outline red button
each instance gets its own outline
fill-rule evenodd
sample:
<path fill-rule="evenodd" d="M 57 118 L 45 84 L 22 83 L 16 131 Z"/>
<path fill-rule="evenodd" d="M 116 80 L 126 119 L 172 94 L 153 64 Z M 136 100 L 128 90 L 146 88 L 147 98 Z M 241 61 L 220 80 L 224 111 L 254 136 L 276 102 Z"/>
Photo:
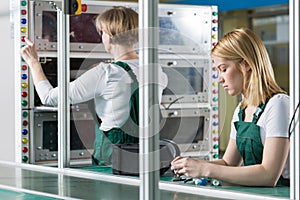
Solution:
<path fill-rule="evenodd" d="M 26 65 L 22 65 L 22 70 L 27 70 L 27 66 Z"/>
<path fill-rule="evenodd" d="M 28 125 L 28 121 L 24 120 L 23 123 L 24 126 L 27 126 Z"/>
<path fill-rule="evenodd" d="M 82 7 L 81 8 L 82 12 L 86 12 L 87 10 L 87 5 L 86 4 L 82 4 Z"/>
<path fill-rule="evenodd" d="M 27 92 L 22 92 L 22 97 L 27 97 Z"/>
<path fill-rule="evenodd" d="M 23 147 L 22 150 L 23 154 L 24 153 L 28 152 L 28 148 L 27 147 Z"/>

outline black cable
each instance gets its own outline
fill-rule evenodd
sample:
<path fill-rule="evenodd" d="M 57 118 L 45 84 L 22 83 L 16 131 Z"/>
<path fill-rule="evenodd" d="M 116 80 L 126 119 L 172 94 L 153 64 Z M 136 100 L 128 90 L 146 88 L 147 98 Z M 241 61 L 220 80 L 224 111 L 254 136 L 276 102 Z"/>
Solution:
<path fill-rule="evenodd" d="M 165 107 L 166 110 L 170 109 L 171 105 L 175 103 L 181 99 L 185 98 L 183 97 L 185 96 L 182 96 L 177 98 L 171 102 L 170 103 L 167 107 Z"/>
<path fill-rule="evenodd" d="M 300 101 L 299 103 L 298 101 L 298 105 L 297 105 L 292 117 L 291 121 L 290 122 L 288 131 L 289 133 L 289 138 L 291 135 L 292 131 L 291 130 L 292 124 L 295 118 L 296 113 L 299 108 Z"/>

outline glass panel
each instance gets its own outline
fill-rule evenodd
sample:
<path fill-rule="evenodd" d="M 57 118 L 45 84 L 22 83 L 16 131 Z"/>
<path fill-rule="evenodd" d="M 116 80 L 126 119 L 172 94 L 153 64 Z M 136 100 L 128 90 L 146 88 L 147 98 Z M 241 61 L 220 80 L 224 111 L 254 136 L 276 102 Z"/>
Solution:
<path fill-rule="evenodd" d="M 205 159 L 212 159 L 218 157 L 218 99 L 216 81 L 216 75 L 212 68 L 209 55 L 212 44 L 212 35 L 211 12 L 201 12 L 207 8 L 199 7 L 191 12 L 186 8 L 174 7 L 177 12 L 171 12 L 163 6 L 160 15 L 160 54 L 159 61 L 168 77 L 169 83 L 163 93 L 161 108 L 162 113 L 161 130 L 161 138 L 171 140 L 176 144 L 183 155 Z M 70 46 L 71 52 L 70 57 L 71 69 L 70 79 L 73 80 L 100 62 L 111 62 L 111 56 L 106 54 L 97 31 L 93 27 L 93 20 L 96 14 L 113 5 L 98 5 L 90 7 L 89 12 L 78 16 L 72 16 L 70 23 Z M 32 87 L 29 94 L 31 103 L 30 111 L 31 151 L 29 163 L 41 166 L 56 165 L 57 155 L 57 109 L 43 106 Z M 79 169 L 75 173 L 97 172 L 109 176 L 110 181 L 119 176 L 114 176 L 111 166 L 102 167 L 92 166 L 91 156 L 95 138 L 95 121 L 87 103 L 82 104 L 75 104 L 71 106 L 70 134 L 71 138 L 71 169 Z M 34 36 L 37 48 L 39 52 L 43 69 L 52 85 L 57 86 L 57 56 L 55 52 L 57 51 L 56 20 L 52 7 L 46 2 L 39 2 L 35 6 Z M 216 199 L 219 191 L 226 193 L 227 192 L 237 191 L 236 195 L 244 194 L 278 196 L 278 193 L 282 194 L 285 199 L 289 188 L 285 188 L 279 192 L 273 188 L 269 190 L 258 188 L 250 188 L 229 186 L 225 184 L 219 187 L 212 185 L 206 185 L 205 189 L 213 189 L 212 193 L 207 192 Z M 169 170 L 167 165 L 167 170 L 162 173 L 161 177 L 162 193 L 173 196 L 171 198 L 186 197 L 181 192 L 171 192 L 175 188 L 181 191 L 192 192 L 188 188 L 199 189 L 199 185 L 192 187 L 196 183 L 192 180 L 185 182 L 173 182 L 173 172 Z M 115 184 L 106 184 L 105 180 L 101 184 L 91 187 L 105 190 L 107 185 L 109 190 L 115 188 Z M 276 52 L 270 56 L 277 55 L 281 52 L 286 53 L 286 45 L 274 47 Z M 122 175 L 124 184 L 131 180 L 138 180 L 138 176 L 126 176 Z M 77 179 L 73 177 L 67 183 L 86 182 L 86 177 Z M 262 35 L 271 40 L 278 37 L 271 33 Z M 75 189 L 74 196 L 81 198 L 82 194 Z M 87 179 L 92 180 L 91 175 L 86 173 Z M 122 163 L 132 164 L 123 158 Z M 277 60 L 280 66 L 285 60 Z M 122 185 L 128 191 L 130 186 Z M 195 31 L 195 27 L 200 27 L 200 31 Z M 132 151 L 136 154 L 137 149 L 134 147 Z M 134 192 L 128 196 L 133 194 L 135 198 L 138 193 Z M 272 24 L 275 20 L 269 20 Z M 138 167 L 136 161 L 134 167 Z M 101 197 L 101 193 L 95 193 Z M 194 61 L 189 63 L 190 59 Z M 274 26 L 270 30 L 274 30 Z"/>

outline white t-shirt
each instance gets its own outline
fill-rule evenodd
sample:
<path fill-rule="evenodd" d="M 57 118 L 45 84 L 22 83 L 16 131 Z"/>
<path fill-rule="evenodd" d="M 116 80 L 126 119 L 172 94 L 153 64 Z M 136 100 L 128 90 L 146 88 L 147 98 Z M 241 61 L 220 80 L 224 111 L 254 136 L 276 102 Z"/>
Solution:
<path fill-rule="evenodd" d="M 256 124 L 260 127 L 260 133 L 263 146 L 267 137 L 289 137 L 288 129 L 290 120 L 289 96 L 284 94 L 277 94 L 272 97 L 266 105 L 264 110 Z M 231 124 L 231 132 L 230 137 L 235 140 L 236 138 L 236 130 L 233 122 L 239 121 L 238 115 L 240 108 L 240 103 L 236 108 L 234 112 Z M 289 157 L 287 160 L 282 174 L 284 178 L 289 178 Z"/>
<path fill-rule="evenodd" d="M 130 105 L 129 103 L 131 94 L 127 91 L 131 91 L 131 84 L 132 80 L 127 72 L 119 66 L 111 63 L 100 63 L 100 64 L 84 73 L 79 77 L 70 83 L 70 87 L 69 91 L 70 95 L 70 104 L 76 104 L 88 101 L 95 98 L 95 109 L 97 114 L 102 121 L 100 129 L 104 131 L 108 131 L 112 128 L 120 128 L 126 121 L 130 112 Z M 40 82 L 35 86 L 42 103 L 49 106 L 57 106 L 58 102 L 58 88 L 53 88 L 53 86 L 46 80 Z M 162 91 L 167 85 L 168 80 L 167 75 L 163 72 L 161 67 L 159 65 L 159 79 L 158 77 L 159 92 L 158 96 L 160 102 L 162 95 Z M 124 60 L 131 68 L 136 76 L 138 81 L 140 82 L 139 71 L 139 60 Z"/>

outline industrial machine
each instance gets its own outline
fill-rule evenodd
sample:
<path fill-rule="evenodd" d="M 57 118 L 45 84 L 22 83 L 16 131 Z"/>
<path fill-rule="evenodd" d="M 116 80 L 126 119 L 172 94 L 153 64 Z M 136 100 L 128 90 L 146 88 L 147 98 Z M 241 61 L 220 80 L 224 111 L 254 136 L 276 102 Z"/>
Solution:
<path fill-rule="evenodd" d="M 163 97 L 160 105 L 162 116 L 160 134 L 161 138 L 172 140 L 179 146 L 182 155 L 199 157 L 208 160 L 218 158 L 218 92 L 217 73 L 214 69 L 209 53 L 211 49 L 217 41 L 218 31 L 218 12 L 216 6 L 187 6 L 171 4 L 159 4 L 159 63 L 167 75 L 169 80 L 167 88 L 163 92 Z M 26 63 L 16 54 L 17 63 L 16 83 L 20 86 L 16 93 L 17 110 L 19 114 L 16 125 L 17 158 L 21 162 L 25 163 L 54 165 L 57 161 L 57 108 L 50 108 L 42 105 L 34 89 Z M 130 7 L 138 11 L 138 3 L 94 1 L 88 1 L 85 7 L 80 7 L 80 14 L 71 15 L 69 20 L 70 40 L 70 81 L 74 79 L 94 65 L 100 62 L 106 62 L 112 59 L 110 55 L 106 53 L 95 27 L 93 20 L 98 14 L 115 5 L 121 5 Z M 34 40 L 45 73 L 51 83 L 56 87 L 57 83 L 57 11 L 60 1 L 35 1 L 21 0 L 20 24 L 16 24 L 20 31 L 14 34 L 21 40 L 17 43 L 21 46 L 25 44 L 24 37 L 28 37 Z M 93 147 L 94 133 L 94 123 L 87 104 L 71 105 L 71 142 L 71 162 L 89 163 Z"/>

